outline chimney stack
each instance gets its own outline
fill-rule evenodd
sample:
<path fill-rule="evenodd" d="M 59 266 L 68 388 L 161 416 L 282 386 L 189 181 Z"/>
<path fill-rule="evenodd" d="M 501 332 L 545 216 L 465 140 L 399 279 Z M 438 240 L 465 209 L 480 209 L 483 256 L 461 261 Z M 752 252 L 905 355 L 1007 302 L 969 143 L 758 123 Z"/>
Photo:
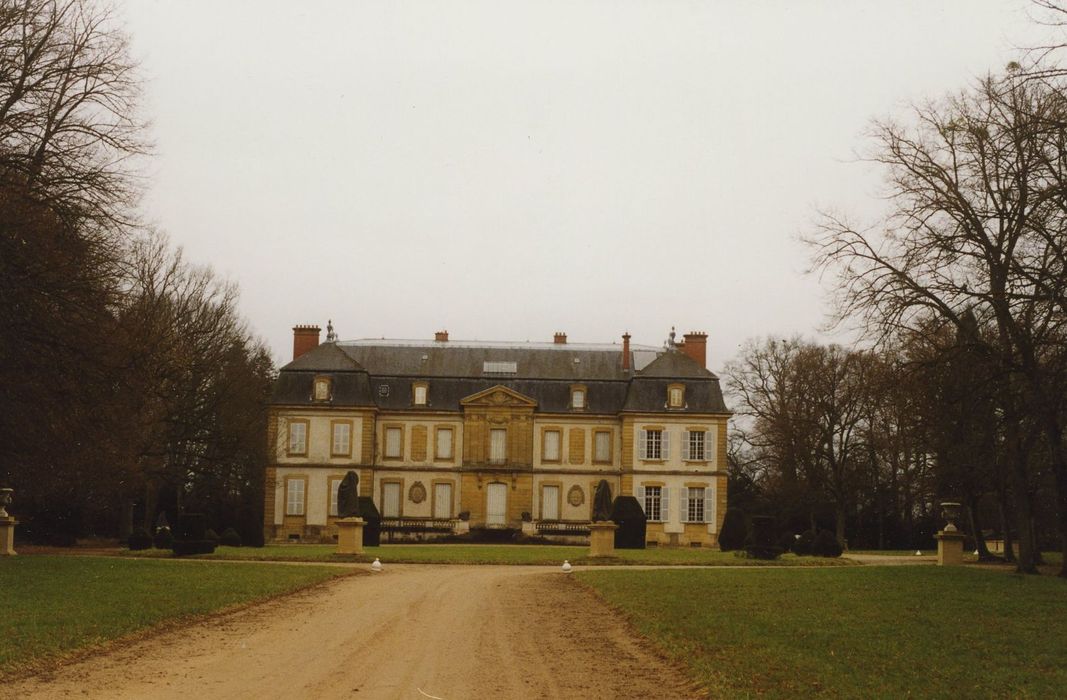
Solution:
<path fill-rule="evenodd" d="M 319 339 L 321 328 L 315 324 L 309 325 L 298 325 L 293 327 L 293 361 L 301 356 L 319 345 Z"/>
<path fill-rule="evenodd" d="M 622 357 L 622 369 L 626 371 L 630 370 L 630 334 L 627 332 L 622 335 L 623 342 Z"/>
<path fill-rule="evenodd" d="M 707 334 L 702 332 L 689 332 L 684 335 L 684 341 L 680 349 L 688 356 L 702 367 L 706 368 Z"/>
<path fill-rule="evenodd" d="M 556 332 L 554 335 L 554 344 L 567 344 L 567 337 L 566 333 L 560 332 Z"/>
<path fill-rule="evenodd" d="M 447 330 L 444 330 L 435 332 L 435 342 L 447 342 L 449 339 L 449 335 Z"/>

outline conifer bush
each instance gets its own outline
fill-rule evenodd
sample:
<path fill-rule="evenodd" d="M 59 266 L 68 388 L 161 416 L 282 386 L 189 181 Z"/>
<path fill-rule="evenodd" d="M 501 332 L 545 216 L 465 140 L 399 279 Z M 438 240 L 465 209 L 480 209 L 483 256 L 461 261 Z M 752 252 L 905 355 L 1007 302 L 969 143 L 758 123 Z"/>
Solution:
<path fill-rule="evenodd" d="M 219 541 L 220 545 L 231 547 L 242 547 L 242 540 L 240 534 L 232 527 L 228 527 L 222 534 Z"/>
<path fill-rule="evenodd" d="M 169 549 L 172 547 L 173 539 L 173 535 L 169 527 L 164 526 L 157 529 L 152 542 L 154 547 L 158 549 Z"/>
<path fill-rule="evenodd" d="M 128 539 L 128 548 L 132 551 L 137 551 L 149 549 L 152 545 L 153 541 L 151 536 L 145 528 L 138 527 L 133 529 Z"/>
<path fill-rule="evenodd" d="M 744 515 L 739 509 L 728 509 L 725 515 L 722 529 L 719 538 L 719 544 L 721 551 L 732 551 L 742 549 L 745 543 L 747 534 L 745 524 Z"/>

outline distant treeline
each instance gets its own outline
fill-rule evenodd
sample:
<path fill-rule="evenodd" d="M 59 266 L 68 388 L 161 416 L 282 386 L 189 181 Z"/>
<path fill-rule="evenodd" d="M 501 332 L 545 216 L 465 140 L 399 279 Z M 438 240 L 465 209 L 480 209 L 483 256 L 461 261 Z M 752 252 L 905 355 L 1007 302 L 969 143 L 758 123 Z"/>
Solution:
<path fill-rule="evenodd" d="M 86 0 L 33 0 L 3 4 L 0 20 L 0 483 L 16 489 L 12 511 L 22 522 L 18 535 L 37 541 L 70 542 L 78 535 L 124 536 L 132 525 L 153 525 L 161 506 L 172 520 L 180 509 L 207 513 L 214 528 L 236 527 L 246 542 L 261 541 L 262 467 L 265 460 L 265 404 L 274 372 L 268 352 L 248 331 L 236 312 L 237 289 L 215 277 L 209 269 L 188 263 L 164 236 L 143 226 L 136 207 L 141 188 L 136 173 L 151 150 L 138 110 L 139 80 L 129 57 L 126 38 L 109 12 Z"/>

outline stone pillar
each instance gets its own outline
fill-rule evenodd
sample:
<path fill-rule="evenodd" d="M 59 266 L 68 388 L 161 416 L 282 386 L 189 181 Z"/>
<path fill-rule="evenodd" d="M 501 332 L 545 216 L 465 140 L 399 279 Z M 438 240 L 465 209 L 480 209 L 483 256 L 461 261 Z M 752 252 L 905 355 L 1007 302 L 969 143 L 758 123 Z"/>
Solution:
<path fill-rule="evenodd" d="M 590 557 L 608 557 L 614 555 L 615 547 L 615 532 L 619 526 L 612 522 L 593 522 L 590 526 Z"/>
<path fill-rule="evenodd" d="M 363 530 L 365 523 L 364 519 L 357 517 L 341 518 L 335 522 L 338 527 L 338 545 L 336 554 L 364 554 L 363 541 Z"/>
<path fill-rule="evenodd" d="M 15 527 L 19 522 L 12 517 L 7 516 L 5 517 L 0 517 L 0 556 L 13 556 L 16 554 L 13 545 Z"/>
<path fill-rule="evenodd" d="M 964 534 L 952 528 L 946 527 L 946 529 L 938 532 L 935 537 L 938 541 L 938 566 L 957 566 L 963 564 L 963 548 Z"/>

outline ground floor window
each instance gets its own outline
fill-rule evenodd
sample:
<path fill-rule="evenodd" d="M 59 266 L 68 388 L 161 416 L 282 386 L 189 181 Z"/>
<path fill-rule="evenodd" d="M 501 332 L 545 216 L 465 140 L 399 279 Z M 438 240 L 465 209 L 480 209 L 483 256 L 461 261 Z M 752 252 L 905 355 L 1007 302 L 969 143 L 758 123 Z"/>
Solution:
<path fill-rule="evenodd" d="M 663 508 L 662 487 L 658 486 L 649 486 L 645 488 L 644 502 L 646 518 L 650 521 L 662 521 Z"/>
<path fill-rule="evenodd" d="M 291 478 L 286 480 L 286 515 L 293 516 L 303 516 L 305 513 L 305 481 L 301 478 Z"/>
<path fill-rule="evenodd" d="M 434 487 L 434 493 L 433 516 L 436 519 L 449 519 L 452 515 L 452 485 L 448 483 L 437 483 Z"/>
<path fill-rule="evenodd" d="M 383 518 L 396 518 L 400 517 L 400 504 L 401 484 L 397 482 L 384 482 L 382 485 L 382 505 L 381 514 Z"/>
<path fill-rule="evenodd" d="M 546 520 L 559 520 L 559 509 L 560 487 L 557 485 L 543 485 L 541 495 L 541 519 Z"/>
<path fill-rule="evenodd" d="M 687 522 L 701 523 L 705 522 L 705 501 L 706 489 L 702 487 L 696 488 L 691 487 L 687 489 L 687 506 L 686 508 Z"/>

